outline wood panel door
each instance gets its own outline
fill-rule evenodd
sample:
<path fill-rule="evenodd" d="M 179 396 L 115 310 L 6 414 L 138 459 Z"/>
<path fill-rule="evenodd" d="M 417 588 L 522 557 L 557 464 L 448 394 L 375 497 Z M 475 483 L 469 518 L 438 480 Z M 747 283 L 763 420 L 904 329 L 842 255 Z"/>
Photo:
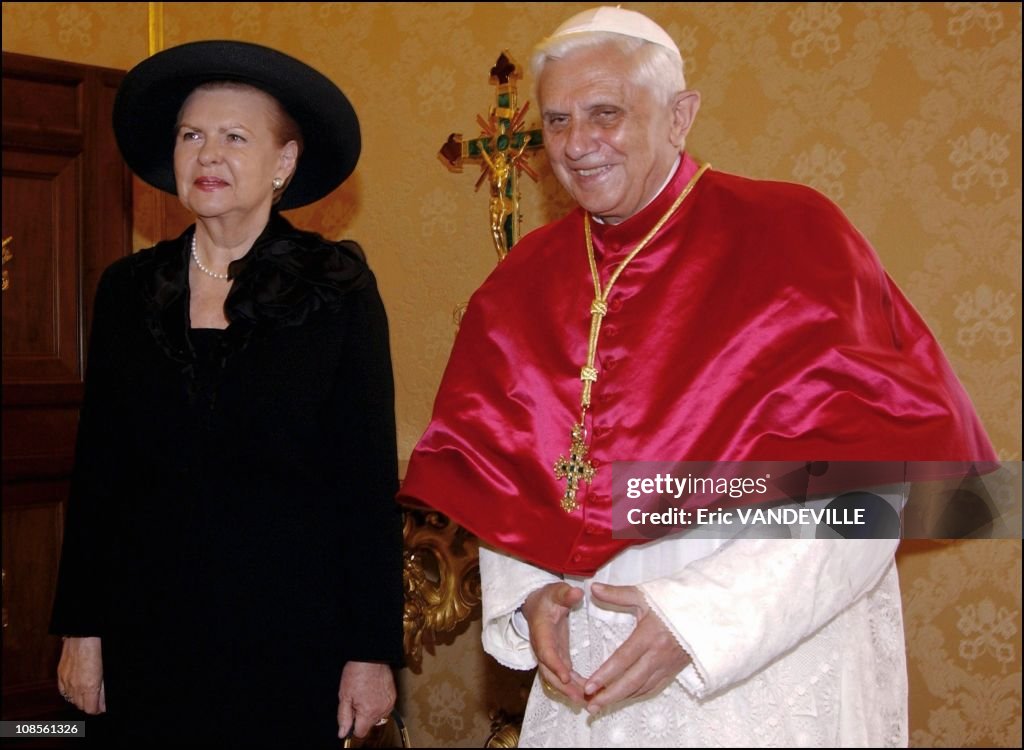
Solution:
<path fill-rule="evenodd" d="M 2 361 L 3 394 L 2 409 L 3 719 L 42 717 L 56 714 L 64 708 L 54 683 L 61 640 L 48 633 L 82 387 L 88 326 L 97 282 L 104 267 L 131 250 L 131 181 L 116 147 L 110 121 L 114 96 L 124 72 L 6 53 L 3 57 L 3 146 L 2 233 L 12 257 L 2 266 L 9 285 L 2 293 L 3 356 Z"/>

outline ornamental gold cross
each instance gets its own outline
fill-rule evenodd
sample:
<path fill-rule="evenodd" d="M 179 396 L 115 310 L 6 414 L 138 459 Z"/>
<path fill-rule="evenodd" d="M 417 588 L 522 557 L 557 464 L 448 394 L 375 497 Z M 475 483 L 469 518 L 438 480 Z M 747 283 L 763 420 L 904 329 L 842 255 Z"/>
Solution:
<path fill-rule="evenodd" d="M 523 123 L 529 102 L 517 109 L 516 92 L 516 80 L 522 77 L 520 70 L 507 51 L 502 51 L 490 72 L 490 80 L 497 88 L 495 105 L 490 108 L 487 121 L 478 115 L 477 122 L 482 131 L 480 137 L 463 142 L 462 133 L 451 133 L 438 154 L 450 171 L 461 172 L 464 160 L 480 162 L 481 174 L 476 184 L 477 189 L 485 178 L 489 178 L 491 199 L 489 207 L 492 239 L 500 262 L 519 238 L 519 194 L 517 178 L 519 172 L 524 171 L 535 181 L 538 176 L 526 162 L 530 152 L 543 146 L 541 130 L 526 130 Z"/>
<path fill-rule="evenodd" d="M 595 467 L 585 458 L 588 448 L 585 442 L 585 431 L 582 422 L 572 426 L 572 439 L 569 460 L 562 456 L 555 462 L 554 471 L 557 478 L 567 480 L 567 486 L 561 502 L 562 509 L 567 513 L 573 512 L 578 506 L 576 496 L 581 478 L 590 484 L 596 472 Z"/>

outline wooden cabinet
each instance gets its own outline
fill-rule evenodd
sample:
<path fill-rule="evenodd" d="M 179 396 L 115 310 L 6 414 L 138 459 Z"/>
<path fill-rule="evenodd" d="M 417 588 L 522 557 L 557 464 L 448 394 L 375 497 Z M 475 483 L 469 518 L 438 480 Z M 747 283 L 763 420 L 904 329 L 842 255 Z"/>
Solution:
<path fill-rule="evenodd" d="M 2 266 L 9 285 L 2 293 L 3 356 L 2 361 L 3 396 L 2 409 L 3 719 L 46 717 L 64 708 L 54 685 L 60 641 L 48 633 L 82 385 L 89 320 L 98 277 L 108 264 L 131 251 L 131 179 L 118 153 L 110 122 L 114 95 L 124 72 L 31 57 L 4 52 L 3 57 L 3 144 L 2 233 L 11 259 Z"/>

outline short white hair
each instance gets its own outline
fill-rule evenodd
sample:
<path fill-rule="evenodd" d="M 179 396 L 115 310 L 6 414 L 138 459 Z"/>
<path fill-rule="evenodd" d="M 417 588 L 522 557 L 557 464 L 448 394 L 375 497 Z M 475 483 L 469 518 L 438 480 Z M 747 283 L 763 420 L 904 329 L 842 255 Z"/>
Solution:
<path fill-rule="evenodd" d="M 633 62 L 630 78 L 633 83 L 648 88 L 666 105 L 670 105 L 677 94 L 686 89 L 683 60 L 667 47 L 635 37 L 607 31 L 587 31 L 550 37 L 540 42 L 534 49 L 530 63 L 535 94 L 539 94 L 539 82 L 548 61 L 563 59 L 579 51 L 606 45 L 613 45 Z"/>

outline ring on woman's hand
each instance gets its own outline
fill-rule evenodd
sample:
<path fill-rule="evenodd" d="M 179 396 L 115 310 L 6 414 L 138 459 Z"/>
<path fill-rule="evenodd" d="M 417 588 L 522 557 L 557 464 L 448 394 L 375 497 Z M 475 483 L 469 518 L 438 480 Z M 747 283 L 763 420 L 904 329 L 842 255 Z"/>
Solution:
<path fill-rule="evenodd" d="M 375 722 L 375 726 L 383 726 L 388 722 L 388 718 L 389 717 L 385 716 L 380 718 Z"/>

